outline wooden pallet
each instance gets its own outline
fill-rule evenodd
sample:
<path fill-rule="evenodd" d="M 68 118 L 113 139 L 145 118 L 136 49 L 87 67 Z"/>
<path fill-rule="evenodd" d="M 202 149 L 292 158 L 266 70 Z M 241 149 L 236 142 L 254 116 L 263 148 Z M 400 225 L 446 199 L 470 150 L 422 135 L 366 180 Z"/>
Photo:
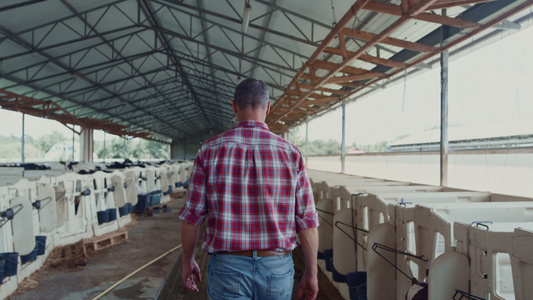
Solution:
<path fill-rule="evenodd" d="M 166 202 L 165 204 L 159 204 L 151 206 L 148 206 L 144 212 L 147 216 L 152 216 L 154 211 L 155 210 L 159 211 L 160 210 L 164 212 L 165 212 L 169 211 L 169 207 L 168 209 Z"/>
<path fill-rule="evenodd" d="M 118 231 L 116 232 L 110 233 L 100 237 L 98 237 L 83 241 L 84 245 L 85 251 L 89 250 L 98 251 L 108 248 L 127 241 L 128 237 L 127 231 Z"/>
<path fill-rule="evenodd" d="M 179 190 L 174 190 L 171 195 L 171 196 L 173 199 L 178 198 L 182 198 L 186 196 L 187 191 L 186 189 L 183 189 Z"/>
<path fill-rule="evenodd" d="M 78 242 L 73 244 L 61 246 L 56 247 L 50 254 L 47 259 L 45 265 L 49 265 L 54 266 L 65 264 L 84 265 L 86 264 L 87 254 L 82 240 Z"/>

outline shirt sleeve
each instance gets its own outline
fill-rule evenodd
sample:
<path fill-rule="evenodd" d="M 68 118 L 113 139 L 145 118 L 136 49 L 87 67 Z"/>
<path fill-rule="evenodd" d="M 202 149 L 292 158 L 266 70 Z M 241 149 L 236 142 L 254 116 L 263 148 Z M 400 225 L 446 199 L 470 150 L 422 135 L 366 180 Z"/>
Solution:
<path fill-rule="evenodd" d="M 300 170 L 298 174 L 297 180 L 296 193 L 296 227 L 298 231 L 310 228 L 314 228 L 319 226 L 318 215 L 316 209 L 313 195 L 310 183 L 305 166 L 304 167 L 303 161 L 300 156 Z"/>
<path fill-rule="evenodd" d="M 195 160 L 188 187 L 186 203 L 179 213 L 179 219 L 186 221 L 193 225 L 199 226 L 204 222 L 208 211 L 207 200 L 207 175 L 204 169 L 200 153 L 199 153 Z"/>

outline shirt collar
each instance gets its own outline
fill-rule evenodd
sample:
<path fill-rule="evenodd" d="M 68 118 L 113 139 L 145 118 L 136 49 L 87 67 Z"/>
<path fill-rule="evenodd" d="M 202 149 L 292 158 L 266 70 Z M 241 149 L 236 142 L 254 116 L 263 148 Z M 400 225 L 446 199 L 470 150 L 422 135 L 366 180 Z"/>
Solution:
<path fill-rule="evenodd" d="M 246 120 L 240 122 L 235 125 L 234 125 L 232 129 L 234 129 L 242 127 L 257 127 L 270 131 L 268 126 L 266 123 L 262 122 L 255 121 L 251 120 Z"/>

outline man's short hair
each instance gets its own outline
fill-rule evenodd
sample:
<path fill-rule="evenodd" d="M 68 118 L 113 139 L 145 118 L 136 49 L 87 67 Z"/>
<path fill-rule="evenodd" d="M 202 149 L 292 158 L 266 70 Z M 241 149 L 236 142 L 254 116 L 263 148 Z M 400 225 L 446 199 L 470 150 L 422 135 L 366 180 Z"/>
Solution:
<path fill-rule="evenodd" d="M 266 109 L 269 102 L 269 95 L 268 88 L 265 82 L 261 80 L 253 78 L 249 78 L 244 80 L 237 85 L 235 89 L 234 96 L 234 100 L 237 105 L 242 109 L 248 108 L 255 109 L 259 108 Z"/>

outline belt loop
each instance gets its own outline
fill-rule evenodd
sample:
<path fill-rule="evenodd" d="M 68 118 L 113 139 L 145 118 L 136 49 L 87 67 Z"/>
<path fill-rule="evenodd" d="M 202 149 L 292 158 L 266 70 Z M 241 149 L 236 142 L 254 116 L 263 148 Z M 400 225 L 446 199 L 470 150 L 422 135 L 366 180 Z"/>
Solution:
<path fill-rule="evenodd" d="M 253 250 L 252 252 L 252 256 L 254 260 L 258 260 L 259 259 L 257 255 L 257 250 Z"/>

